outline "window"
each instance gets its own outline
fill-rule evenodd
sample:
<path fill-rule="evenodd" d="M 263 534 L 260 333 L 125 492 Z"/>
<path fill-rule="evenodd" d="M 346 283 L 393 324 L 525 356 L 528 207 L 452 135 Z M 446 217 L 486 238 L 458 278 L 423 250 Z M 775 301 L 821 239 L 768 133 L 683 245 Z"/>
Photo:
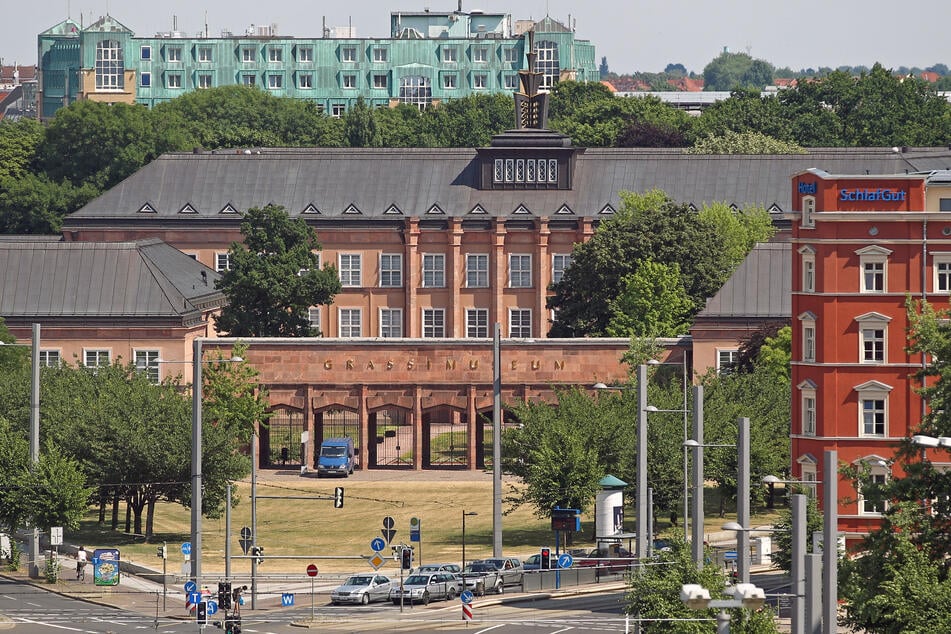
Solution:
<path fill-rule="evenodd" d="M 215 270 L 218 272 L 222 272 L 231 270 L 231 252 L 215 253 Z"/>
<path fill-rule="evenodd" d="M 256 61 L 256 49 L 252 47 L 242 47 L 241 52 L 242 58 L 242 62 L 247 63 L 251 63 Z"/>
<path fill-rule="evenodd" d="M 243 85 L 248 86 L 256 86 L 256 76 L 252 74 L 246 74 L 242 76 L 242 81 Z"/>
<path fill-rule="evenodd" d="M 341 284 L 344 287 L 360 287 L 362 284 L 361 268 L 362 264 L 362 256 L 359 254 L 338 254 L 338 267 Z"/>
<path fill-rule="evenodd" d="M 397 338 L 403 336 L 402 309 L 396 309 L 384 308 L 380 310 L 380 337 L 389 338 Z"/>
<path fill-rule="evenodd" d="M 309 63 L 314 61 L 313 52 L 313 47 L 307 46 L 303 46 L 298 48 L 298 62 L 305 62 Z"/>
<path fill-rule="evenodd" d="M 179 73 L 172 73 L 167 76 L 167 82 L 168 88 L 182 88 L 182 75 Z"/>
<path fill-rule="evenodd" d="M 341 48 L 341 60 L 344 62 L 356 62 L 356 52 L 357 50 L 355 46 L 345 46 Z"/>
<path fill-rule="evenodd" d="M 864 293 L 885 293 L 887 286 L 887 258 L 891 251 L 876 245 L 857 250 L 855 254 L 859 255 L 861 275 L 860 284 L 860 291 Z"/>
<path fill-rule="evenodd" d="M 816 203 L 814 196 L 804 196 L 802 199 L 802 205 L 801 228 L 815 228 L 814 216 Z"/>
<path fill-rule="evenodd" d="M 422 336 L 425 338 L 440 338 L 445 337 L 445 313 L 444 309 L 423 309 L 422 315 L 423 317 L 423 327 Z"/>
<path fill-rule="evenodd" d="M 198 89 L 207 89 L 213 87 L 212 75 L 207 73 L 200 73 L 198 76 Z"/>
<path fill-rule="evenodd" d="M 466 287 L 471 288 L 485 288 L 489 286 L 488 269 L 488 254 L 466 254 Z"/>
<path fill-rule="evenodd" d="M 549 88 L 553 86 L 558 81 L 560 74 L 559 56 L 557 43 L 552 41 L 542 40 L 536 43 L 536 59 L 534 71 L 542 74 L 542 87 Z"/>
<path fill-rule="evenodd" d="M 298 77 L 298 87 L 301 89 L 313 89 L 313 74 L 305 73 L 307 74 L 300 74 Z"/>
<path fill-rule="evenodd" d="M 443 62 L 448 63 L 456 63 L 458 60 L 457 56 L 458 52 L 457 47 L 453 46 L 445 46 L 442 48 L 443 58 Z"/>
<path fill-rule="evenodd" d="M 509 287 L 514 288 L 530 288 L 532 284 L 531 255 L 525 255 L 511 254 L 509 257 Z"/>
<path fill-rule="evenodd" d="M 352 74 L 346 74 L 342 76 L 342 82 L 343 88 L 348 89 L 357 89 L 357 79 L 356 75 Z"/>
<path fill-rule="evenodd" d="M 552 283 L 558 284 L 562 279 L 566 269 L 570 266 L 572 256 L 569 254 L 554 254 L 552 257 Z"/>
<path fill-rule="evenodd" d="M 816 384 L 810 380 L 805 380 L 797 386 L 800 390 L 801 420 L 801 434 L 814 436 L 816 432 L 817 411 Z"/>
<path fill-rule="evenodd" d="M 892 387 L 881 382 L 872 380 L 859 385 L 854 388 L 858 395 L 858 435 L 870 437 L 886 437 L 888 427 L 888 396 Z"/>
<path fill-rule="evenodd" d="M 859 329 L 859 359 L 861 363 L 881 364 L 886 362 L 886 340 L 887 326 L 891 317 L 875 312 L 869 312 L 855 318 Z"/>
<path fill-rule="evenodd" d="M 212 48 L 208 46 L 199 46 L 197 49 L 197 61 L 202 62 L 212 62 Z"/>
<path fill-rule="evenodd" d="M 444 74 L 443 77 L 443 88 L 449 90 L 453 90 L 457 88 L 457 78 L 455 74 Z"/>
<path fill-rule="evenodd" d="M 472 48 L 472 56 L 473 62 L 484 63 L 488 61 L 488 48 L 484 46 L 477 46 Z"/>
<path fill-rule="evenodd" d="M 473 89 L 487 89 L 487 75 L 484 73 L 477 73 L 473 75 Z"/>
<path fill-rule="evenodd" d="M 939 211 L 943 212 L 947 212 L 951 211 L 951 198 L 939 198 Z"/>
<path fill-rule="evenodd" d="M 804 246 L 799 251 L 801 258 L 801 270 L 802 274 L 801 285 L 802 292 L 811 293 L 815 292 L 816 283 L 815 272 L 815 251 L 812 247 Z"/>
<path fill-rule="evenodd" d="M 808 362 L 814 362 L 816 359 L 816 316 L 810 310 L 799 315 L 799 319 L 801 323 L 802 344 L 801 349 L 801 360 Z"/>
<path fill-rule="evenodd" d="M 118 91 L 124 88 L 124 68 L 121 44 L 115 40 L 105 40 L 96 44 L 96 73 L 95 82 L 96 90 L 111 91 Z"/>
<path fill-rule="evenodd" d="M 414 105 L 421 110 L 427 107 L 432 102 L 432 90 L 430 78 L 421 76 L 408 76 L 400 79 L 399 99 L 401 103 L 405 103 Z"/>
<path fill-rule="evenodd" d="M 869 456 L 856 461 L 856 464 L 862 463 L 868 467 L 869 471 L 868 475 L 869 479 L 867 485 L 877 489 L 886 483 L 889 473 L 889 467 L 887 462 L 883 459 L 877 456 Z M 859 513 L 863 515 L 879 515 L 888 508 L 888 503 L 884 501 L 875 499 L 866 499 L 861 490 L 859 492 Z M 878 491 L 871 491 L 871 498 L 879 498 Z"/>
<path fill-rule="evenodd" d="M 731 372 L 733 364 L 737 361 L 738 356 L 738 349 L 717 349 L 717 374 Z"/>
<path fill-rule="evenodd" d="M 374 89 L 387 89 L 388 85 L 388 78 L 386 74 L 373 74 L 373 85 Z"/>
<path fill-rule="evenodd" d="M 520 56 L 518 49 L 515 47 L 507 47 L 503 49 L 504 62 L 509 63 L 518 63 Z"/>
<path fill-rule="evenodd" d="M 140 49 L 140 59 L 145 60 L 151 60 L 151 46 L 143 45 Z"/>
<path fill-rule="evenodd" d="M 58 367 L 62 364 L 61 352 L 58 350 L 45 350 L 41 349 L 39 352 L 39 362 L 42 367 Z"/>
<path fill-rule="evenodd" d="M 486 338 L 489 336 L 488 329 L 488 310 L 484 309 L 466 309 L 466 337 L 475 338 Z"/>
<path fill-rule="evenodd" d="M 134 362 L 136 370 L 145 374 L 147 378 L 151 383 L 156 384 L 160 383 L 158 358 L 159 360 L 159 350 L 134 350 Z"/>
<path fill-rule="evenodd" d="M 272 46 L 268 48 L 268 62 L 273 63 L 279 63 L 283 61 L 283 48 Z"/>
<path fill-rule="evenodd" d="M 318 336 L 321 332 L 321 315 L 320 308 L 315 306 L 308 307 L 308 320 L 311 327 Z"/>
<path fill-rule="evenodd" d="M 335 118 L 339 118 L 345 115 L 346 111 L 346 107 L 345 104 L 336 103 L 331 105 L 331 116 Z"/>
<path fill-rule="evenodd" d="M 150 87 L 151 83 L 151 72 L 143 72 L 140 76 L 140 85 L 143 87 Z"/>
<path fill-rule="evenodd" d="M 283 84 L 283 76 L 276 74 L 269 74 L 268 77 L 268 89 L 278 89 L 282 88 Z"/>
<path fill-rule="evenodd" d="M 951 253 L 934 254 L 934 268 L 933 266 L 934 276 L 933 287 L 935 293 L 951 294 Z"/>
<path fill-rule="evenodd" d="M 388 52 L 387 48 L 381 47 L 373 47 L 373 61 L 377 63 L 384 63 L 388 61 Z"/>
<path fill-rule="evenodd" d="M 423 254 L 423 266 L 422 287 L 433 288 L 445 287 L 445 256 L 442 254 Z"/>
<path fill-rule="evenodd" d="M 531 310 L 527 309 L 509 309 L 509 336 L 513 338 L 528 338 L 532 337 L 531 320 Z"/>
<path fill-rule="evenodd" d="M 505 89 L 514 91 L 519 89 L 519 85 L 518 78 L 516 75 L 508 74 L 503 75 L 503 81 Z"/>
<path fill-rule="evenodd" d="M 182 48 L 178 46 L 173 47 L 167 47 L 167 61 L 172 62 L 181 62 L 182 56 Z"/>
<path fill-rule="evenodd" d="M 346 338 L 360 337 L 362 333 L 362 313 L 361 309 L 355 308 L 348 309 L 342 307 L 339 311 L 339 337 Z"/>
<path fill-rule="evenodd" d="M 813 483 L 811 484 L 805 484 L 803 488 L 808 495 L 815 496 L 817 489 L 816 483 L 818 482 L 817 471 L 817 466 L 810 456 L 805 456 L 797 460 L 801 466 L 801 470 L 800 481 L 804 483 Z"/>
<path fill-rule="evenodd" d="M 380 259 L 380 287 L 402 287 L 402 254 L 381 254 Z"/>
<path fill-rule="evenodd" d="M 86 349 L 83 358 L 85 367 L 96 368 L 108 366 L 111 363 L 110 358 L 110 351 L 101 349 Z"/>

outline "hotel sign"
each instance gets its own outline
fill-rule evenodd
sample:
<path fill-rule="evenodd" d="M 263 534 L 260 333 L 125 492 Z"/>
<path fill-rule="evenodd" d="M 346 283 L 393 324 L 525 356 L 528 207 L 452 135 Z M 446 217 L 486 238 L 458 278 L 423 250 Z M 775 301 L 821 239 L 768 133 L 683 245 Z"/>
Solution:
<path fill-rule="evenodd" d="M 865 189 L 854 188 L 856 189 L 841 189 L 839 193 L 839 202 L 900 202 L 906 200 L 907 192 L 900 190 L 894 190 L 889 188 Z"/>

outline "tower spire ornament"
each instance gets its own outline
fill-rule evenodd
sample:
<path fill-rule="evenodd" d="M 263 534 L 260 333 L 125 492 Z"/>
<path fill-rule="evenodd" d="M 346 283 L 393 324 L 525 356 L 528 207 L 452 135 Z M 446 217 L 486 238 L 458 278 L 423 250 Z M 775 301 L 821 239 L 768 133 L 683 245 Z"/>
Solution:
<path fill-rule="evenodd" d="M 516 129 L 546 129 L 548 112 L 548 94 L 539 90 L 542 86 L 543 74 L 536 71 L 536 63 L 537 53 L 534 46 L 534 30 L 529 30 L 527 34 L 528 51 L 527 56 L 527 69 L 518 71 L 520 86 L 520 91 L 514 94 L 516 113 Z"/>

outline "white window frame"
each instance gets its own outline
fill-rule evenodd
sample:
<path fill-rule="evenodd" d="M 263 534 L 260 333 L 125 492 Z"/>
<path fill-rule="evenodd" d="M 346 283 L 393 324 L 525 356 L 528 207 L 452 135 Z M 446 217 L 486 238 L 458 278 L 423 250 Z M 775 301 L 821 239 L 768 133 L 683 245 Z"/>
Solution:
<path fill-rule="evenodd" d="M 859 287 L 861 293 L 874 294 L 883 294 L 887 292 L 888 286 L 888 257 L 893 251 L 876 245 L 872 245 L 855 251 L 860 260 L 859 272 L 860 276 Z"/>
<path fill-rule="evenodd" d="M 816 289 L 816 254 L 815 249 L 810 246 L 804 246 L 799 249 L 801 264 L 801 291 L 805 293 L 814 293 Z"/>
<path fill-rule="evenodd" d="M 346 45 L 341 47 L 341 61 L 347 63 L 355 63 L 357 60 L 357 47 L 354 45 Z"/>
<path fill-rule="evenodd" d="M 243 46 L 245 47 L 241 47 L 242 53 L 242 63 L 252 63 L 256 61 L 257 57 L 257 51 L 255 47 Z"/>
<path fill-rule="evenodd" d="M 166 50 L 166 57 L 168 62 L 173 62 L 180 63 L 182 60 L 182 46 L 169 46 Z"/>
<path fill-rule="evenodd" d="M 182 73 L 169 73 L 167 76 L 167 88 L 181 89 L 183 86 L 183 82 Z"/>
<path fill-rule="evenodd" d="M 488 57 L 489 55 L 487 46 L 472 46 L 472 58 L 473 62 L 478 63 L 484 63 L 488 62 Z"/>
<path fill-rule="evenodd" d="M 519 57 L 520 57 L 518 48 L 514 46 L 503 48 L 503 58 L 505 63 L 515 63 L 519 62 Z"/>
<path fill-rule="evenodd" d="M 812 312 L 808 311 L 798 316 L 801 323 L 801 359 L 805 362 L 815 362 L 817 353 L 816 342 L 817 333 L 816 326 L 816 317 Z"/>
<path fill-rule="evenodd" d="M 422 338 L 445 338 L 446 334 L 445 325 L 445 309 L 439 308 L 422 308 Z"/>
<path fill-rule="evenodd" d="M 739 352 L 738 348 L 716 348 L 716 355 L 717 365 L 716 369 L 717 375 L 725 371 L 729 371 L 729 366 L 733 364 L 738 357 Z"/>
<path fill-rule="evenodd" d="M 299 46 L 297 50 L 298 57 L 298 61 L 304 63 L 312 63 L 314 60 L 314 48 L 311 46 Z"/>
<path fill-rule="evenodd" d="M 151 72 L 145 71 L 140 74 L 140 86 L 145 87 L 151 87 Z"/>
<path fill-rule="evenodd" d="M 283 75 L 275 73 L 271 73 L 267 75 L 268 79 L 268 89 L 273 90 L 279 90 L 283 88 Z"/>
<path fill-rule="evenodd" d="M 376 46 L 372 48 L 373 52 L 373 63 L 388 63 L 388 51 L 387 47 L 381 46 Z"/>
<path fill-rule="evenodd" d="M 156 349 L 136 349 L 133 351 L 134 359 L 134 364 L 136 371 L 144 373 L 150 382 L 157 385 L 161 382 L 159 365 L 160 351 Z"/>
<path fill-rule="evenodd" d="M 801 462 L 801 473 L 800 480 L 803 484 L 803 489 L 810 495 L 814 497 L 816 495 L 818 480 L 818 473 L 817 464 L 810 462 Z"/>
<path fill-rule="evenodd" d="M 210 73 L 204 72 L 197 75 L 198 82 L 197 89 L 209 89 L 214 87 L 213 75 Z"/>
<path fill-rule="evenodd" d="M 388 75 L 384 73 L 377 73 L 373 75 L 373 88 L 379 90 L 384 90 L 388 89 L 389 84 L 388 79 Z"/>
<path fill-rule="evenodd" d="M 474 308 L 466 309 L 466 338 L 485 338 L 489 337 L 488 320 L 488 309 Z"/>
<path fill-rule="evenodd" d="M 861 364 L 868 364 L 881 365 L 888 362 L 887 352 L 888 348 L 888 325 L 891 318 L 883 314 L 875 312 L 868 312 L 854 318 L 858 325 L 859 341 L 858 357 Z"/>
<path fill-rule="evenodd" d="M 399 308 L 379 308 L 379 336 L 383 338 L 399 338 L 403 337 L 403 310 Z"/>
<path fill-rule="evenodd" d="M 445 254 L 435 253 L 424 253 L 422 256 L 422 274 L 421 283 L 423 288 L 443 288 L 446 286 L 445 265 Z"/>
<path fill-rule="evenodd" d="M 489 288 L 489 255 L 481 253 L 470 253 L 466 255 L 466 288 Z"/>
<path fill-rule="evenodd" d="M 945 253 L 932 253 L 933 271 L 933 293 L 938 294 L 951 295 L 951 252 Z"/>
<path fill-rule="evenodd" d="M 362 336 L 362 308 L 338 308 L 338 336 L 342 338 L 356 338 Z"/>
<path fill-rule="evenodd" d="M 152 50 L 150 45 L 141 45 L 140 48 L 140 60 L 146 60 L 151 61 Z"/>
<path fill-rule="evenodd" d="M 403 286 L 403 255 L 399 253 L 381 253 L 379 262 L 380 272 L 379 285 L 383 288 L 398 288 Z"/>
<path fill-rule="evenodd" d="M 203 63 L 209 63 L 213 61 L 213 47 L 209 46 L 198 46 L 196 52 L 197 61 Z"/>
<path fill-rule="evenodd" d="M 257 78 L 255 74 L 242 74 L 242 84 L 246 86 L 257 86 Z"/>
<path fill-rule="evenodd" d="M 85 367 L 95 369 L 101 367 L 105 367 L 111 364 L 111 349 L 91 348 L 87 349 L 83 348 L 83 364 Z"/>
<path fill-rule="evenodd" d="M 331 104 L 331 116 L 335 118 L 339 118 L 343 117 L 346 113 L 346 105 L 339 103 Z"/>
<path fill-rule="evenodd" d="M 817 416 L 817 391 L 816 386 L 811 380 L 805 380 L 797 386 L 800 392 L 800 431 L 802 435 L 811 436 L 815 436 L 816 432 Z"/>
<path fill-rule="evenodd" d="M 230 251 L 224 252 L 215 253 L 215 271 L 220 273 L 231 270 L 232 266 L 231 256 Z"/>
<path fill-rule="evenodd" d="M 444 90 L 455 90 L 458 86 L 457 75 L 453 73 L 448 73 L 443 75 L 443 86 Z"/>
<path fill-rule="evenodd" d="M 473 89 L 483 90 L 488 88 L 488 73 L 475 73 L 473 76 Z"/>
<path fill-rule="evenodd" d="M 342 288 L 358 288 L 362 286 L 362 254 L 358 253 L 340 253 L 338 256 L 338 270 Z"/>
<path fill-rule="evenodd" d="M 508 325 L 509 337 L 514 338 L 532 338 L 532 309 L 510 308 L 508 311 Z"/>
<path fill-rule="evenodd" d="M 571 264 L 572 260 L 572 254 L 552 254 L 552 283 L 555 284 L 559 283 L 563 277 L 566 270 Z"/>
<path fill-rule="evenodd" d="M 442 62 L 445 63 L 453 63 L 453 64 L 458 62 L 458 47 L 454 45 L 444 45 L 442 48 Z"/>
<path fill-rule="evenodd" d="M 95 91 L 118 92 L 124 89 L 124 57 L 122 45 L 118 40 L 104 40 L 96 44 L 95 79 Z"/>
<path fill-rule="evenodd" d="M 41 349 L 39 352 L 39 362 L 41 367 L 60 367 L 62 364 L 62 354 L 60 350 L 56 349 Z"/>
<path fill-rule="evenodd" d="M 357 89 L 357 78 L 356 74 L 346 73 L 342 75 L 342 87 L 345 89 Z"/>
<path fill-rule="evenodd" d="M 308 89 L 313 89 L 313 73 L 300 73 L 298 76 L 298 88 L 307 90 Z"/>
<path fill-rule="evenodd" d="M 869 381 L 854 388 L 858 396 L 858 430 L 857 437 L 880 438 L 887 438 L 889 433 L 889 395 L 892 387 L 878 381 Z"/>
<path fill-rule="evenodd" d="M 867 456 L 852 463 L 861 466 L 863 463 L 868 466 L 870 476 L 874 484 L 879 485 L 885 484 L 891 476 L 890 468 L 886 460 L 878 456 Z M 878 508 L 870 504 L 867 506 L 865 498 L 860 489 L 858 492 L 858 514 L 864 516 L 880 516 L 888 509 L 889 505 L 887 501 L 883 501 L 883 508 Z"/>
<path fill-rule="evenodd" d="M 509 73 L 503 74 L 503 85 L 506 90 L 518 90 L 519 86 L 518 76 Z"/>
<path fill-rule="evenodd" d="M 268 46 L 268 63 L 283 63 L 283 48 L 279 46 Z"/>
<path fill-rule="evenodd" d="M 321 310 L 319 306 L 312 306 L 308 308 L 308 321 L 310 326 L 319 333 L 321 333 Z"/>
<path fill-rule="evenodd" d="M 508 288 L 532 288 L 532 254 L 510 254 L 508 260 L 509 264 L 508 279 Z"/>
<path fill-rule="evenodd" d="M 801 222 L 800 224 L 801 228 L 815 228 L 815 221 L 814 217 L 816 205 L 816 200 L 814 196 L 803 196 L 801 200 L 802 207 Z"/>

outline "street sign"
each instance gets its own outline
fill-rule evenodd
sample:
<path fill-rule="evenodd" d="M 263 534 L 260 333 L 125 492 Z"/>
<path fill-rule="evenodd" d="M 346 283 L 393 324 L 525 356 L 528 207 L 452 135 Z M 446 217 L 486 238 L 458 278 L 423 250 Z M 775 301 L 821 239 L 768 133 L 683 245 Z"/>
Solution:
<path fill-rule="evenodd" d="M 420 537 L 421 521 L 418 517 L 414 517 L 410 519 L 410 542 L 420 542 Z"/>
<path fill-rule="evenodd" d="M 294 605 L 294 594 L 290 593 L 282 593 L 281 598 L 281 604 L 285 607 L 289 607 Z"/>
<path fill-rule="evenodd" d="M 192 605 L 195 605 L 201 602 L 202 594 L 199 592 L 190 592 L 187 598 L 187 602 Z"/>
<path fill-rule="evenodd" d="M 571 554 L 567 553 L 563 553 L 558 556 L 557 562 L 558 568 L 570 568 L 573 563 L 573 558 Z"/>
<path fill-rule="evenodd" d="M 184 542 L 181 546 L 181 550 L 182 554 L 187 556 L 191 554 L 192 548 L 192 546 L 190 542 Z"/>
<path fill-rule="evenodd" d="M 207 601 L 207 615 L 211 616 L 218 612 L 218 603 L 214 601 Z"/>
<path fill-rule="evenodd" d="M 463 616 L 463 620 L 468 621 L 472 621 L 473 617 L 473 612 L 471 603 L 463 602 L 462 604 Z"/>
<path fill-rule="evenodd" d="M 63 544 L 63 527 L 50 527 L 50 545 L 57 546 Z"/>
<path fill-rule="evenodd" d="M 246 527 L 242 527 L 240 531 L 240 535 L 242 539 L 250 539 L 252 535 L 250 527 L 244 526 Z"/>
<path fill-rule="evenodd" d="M 197 584 L 193 581 L 189 581 L 184 584 L 184 589 L 187 594 L 195 593 L 197 589 Z"/>
<path fill-rule="evenodd" d="M 474 597 L 473 593 L 469 590 L 465 590 L 459 595 L 462 603 L 471 603 Z"/>
<path fill-rule="evenodd" d="M 738 555 L 736 551 L 726 551 L 724 554 L 724 560 L 730 561 L 735 560 L 737 559 Z"/>
<path fill-rule="evenodd" d="M 307 567 L 306 572 L 309 577 L 316 577 L 318 573 L 318 568 L 317 566 L 313 564 L 309 564 Z"/>
<path fill-rule="evenodd" d="M 371 556 L 368 561 L 374 570 L 378 570 L 385 564 L 386 560 L 378 552 Z"/>
<path fill-rule="evenodd" d="M 383 539 L 378 537 L 373 539 L 370 544 L 371 550 L 375 552 L 381 552 L 386 547 L 386 543 Z"/>
<path fill-rule="evenodd" d="M 394 528 L 395 522 L 393 518 L 389 516 L 385 516 L 383 520 L 383 528 L 381 532 L 386 541 L 387 544 L 391 544 L 392 540 L 396 533 L 396 531 Z"/>

